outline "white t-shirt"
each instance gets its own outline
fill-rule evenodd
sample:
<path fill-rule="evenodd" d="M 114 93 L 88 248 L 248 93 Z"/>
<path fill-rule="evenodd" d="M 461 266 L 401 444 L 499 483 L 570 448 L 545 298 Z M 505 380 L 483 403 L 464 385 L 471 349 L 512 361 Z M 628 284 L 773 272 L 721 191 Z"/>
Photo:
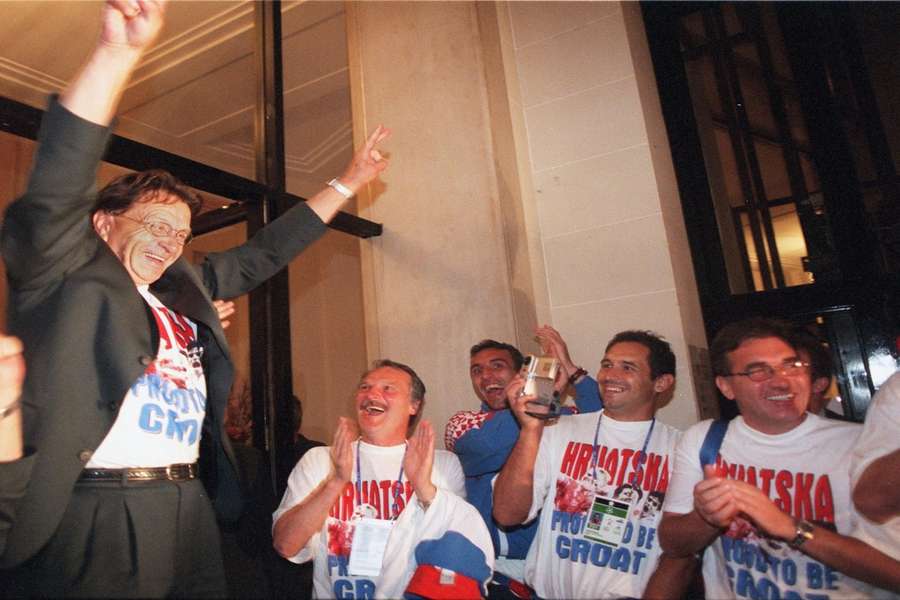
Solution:
<path fill-rule="evenodd" d="M 850 504 L 849 461 L 861 429 L 859 425 L 822 418 L 808 413 L 799 426 L 784 434 L 768 435 L 750 428 L 739 415 L 730 423 L 717 459 L 717 466 L 727 469 L 728 477 L 755 485 L 767 494 L 777 506 L 797 519 L 804 519 L 820 525 L 834 525 L 838 533 L 850 535 L 854 518 Z M 719 599 L 732 598 L 792 598 L 817 599 L 859 597 L 858 582 L 790 547 L 783 541 L 767 538 L 745 519 L 737 519 L 726 533 L 715 540 L 703 554 L 703 573 L 707 597 Z M 664 508 L 667 513 L 686 514 L 694 509 L 693 489 L 704 478 L 699 457 L 700 448 L 712 421 L 707 420 L 693 426 L 685 432 L 676 452 L 675 469 Z"/>
<path fill-rule="evenodd" d="M 894 373 L 879 389 L 869 406 L 864 426 L 851 460 L 851 483 L 854 487 L 868 466 L 877 459 L 900 449 L 900 373 Z M 900 516 L 894 517 L 882 524 L 873 523 L 860 514 L 853 535 L 894 558 L 900 560 Z M 900 598 L 900 594 L 893 594 L 884 590 L 872 593 L 879 598 Z"/>
<path fill-rule="evenodd" d="M 662 513 L 660 509 L 670 480 L 671 458 L 681 432 L 657 420 L 648 443 L 642 471 L 634 476 L 641 449 L 650 429 L 651 421 L 623 422 L 606 415 L 601 419 L 598 440 L 597 475 L 594 479 L 591 459 L 599 412 L 561 417 L 556 424 L 545 427 L 536 459 L 532 502 L 529 521 L 542 509 L 537 535 L 526 558 L 526 580 L 542 598 L 598 598 L 641 597 L 660 555 L 656 532 Z M 641 497 L 631 502 L 621 544 L 615 547 L 585 538 L 584 531 L 594 496 L 590 489 L 596 489 L 604 496 L 621 500 L 636 493 L 626 488 L 633 479 Z"/>
<path fill-rule="evenodd" d="M 193 463 L 198 459 L 199 443 L 206 406 L 206 383 L 201 362 L 202 348 L 197 341 L 197 326 L 191 320 L 167 308 L 144 286 L 138 286 L 138 291 L 150 306 L 156 320 L 160 339 L 156 358 L 131 386 L 123 401 L 114 424 L 85 467 L 93 468 L 154 467 L 180 463 Z"/>
<path fill-rule="evenodd" d="M 289 560 L 296 563 L 314 560 L 314 593 L 317 598 L 344 597 L 401 597 L 406 586 L 416 567 L 414 552 L 419 541 L 438 537 L 449 528 L 459 531 L 482 550 L 487 566 L 493 569 L 493 550 L 490 536 L 477 510 L 465 501 L 464 476 L 457 457 L 449 452 L 436 449 L 431 480 L 438 489 L 438 494 L 427 511 L 422 511 L 415 499 L 412 487 L 405 475 L 402 479 L 402 490 L 397 499 L 397 506 L 401 512 L 394 525 L 385 553 L 381 573 L 378 577 L 351 576 L 348 567 L 355 525 L 353 515 L 357 505 L 356 474 L 333 506 L 321 530 L 312 536 L 304 548 Z M 362 501 L 373 508 L 377 519 L 390 519 L 393 501 L 392 490 L 397 482 L 406 446 L 380 447 L 360 441 L 354 444 L 354 470 L 359 455 Z M 278 508 L 273 514 L 273 524 L 288 510 L 301 502 L 324 481 L 333 470 L 329 447 L 317 447 L 309 450 L 297 464 L 289 477 L 287 489 Z"/>

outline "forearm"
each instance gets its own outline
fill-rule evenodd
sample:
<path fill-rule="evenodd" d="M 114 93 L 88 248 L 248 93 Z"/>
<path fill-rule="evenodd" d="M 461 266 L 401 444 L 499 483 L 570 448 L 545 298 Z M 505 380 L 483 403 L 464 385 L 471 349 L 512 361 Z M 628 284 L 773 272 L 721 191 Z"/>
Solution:
<path fill-rule="evenodd" d="M 695 510 L 685 514 L 665 513 L 659 528 L 659 541 L 664 552 L 674 558 L 687 557 L 697 553 L 709 545 L 721 534 L 722 530 L 709 524 Z"/>
<path fill-rule="evenodd" d="M 341 481 L 331 475 L 314 491 L 302 502 L 280 516 L 273 526 L 273 545 L 278 554 L 286 558 L 296 555 L 322 527 L 331 508 L 337 500 L 345 487 L 347 482 Z"/>
<path fill-rule="evenodd" d="M 523 429 L 506 463 L 495 481 L 493 509 L 493 517 L 501 526 L 512 526 L 525 522 L 530 511 L 533 498 L 534 469 L 543 428 L 542 426 L 532 429 Z"/>
<path fill-rule="evenodd" d="M 644 600 L 659 600 L 668 599 L 679 600 L 685 597 L 689 587 L 696 574 L 698 559 L 694 556 L 675 558 L 663 553 L 660 558 L 656 568 L 645 589 L 643 596 Z"/>
<path fill-rule="evenodd" d="M 113 47 L 100 44 L 60 97 L 60 103 L 72 113 L 88 121 L 105 126 L 112 121 L 122 94 L 134 68 L 140 59 L 143 51 L 126 47 Z"/>
<path fill-rule="evenodd" d="M 870 520 L 876 523 L 883 523 L 894 517 L 900 515 L 900 449 L 881 457 L 870 464 L 859 479 L 853 491 L 853 502 L 860 513 Z"/>
<path fill-rule="evenodd" d="M 425 506 L 429 505 L 434 499 L 437 493 L 437 487 L 429 480 L 414 487 L 414 491 L 418 500 Z"/>
<path fill-rule="evenodd" d="M 805 542 L 799 549 L 807 555 L 853 578 L 896 592 L 900 592 L 900 562 L 892 558 L 869 545 L 855 538 L 842 535 L 821 527 L 813 526 L 813 538 Z"/>
<path fill-rule="evenodd" d="M 330 186 L 327 186 L 307 201 L 308 206 L 314 211 L 324 223 L 330 222 L 337 212 L 350 200 L 335 189 Z M 355 194 L 357 190 L 351 189 Z"/>

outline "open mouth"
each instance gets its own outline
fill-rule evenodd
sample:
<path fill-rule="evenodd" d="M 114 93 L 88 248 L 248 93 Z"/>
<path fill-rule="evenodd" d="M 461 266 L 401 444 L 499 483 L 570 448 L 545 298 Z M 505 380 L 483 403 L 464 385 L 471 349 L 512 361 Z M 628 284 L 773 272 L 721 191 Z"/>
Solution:
<path fill-rule="evenodd" d="M 361 410 L 369 415 L 375 415 L 382 414 L 386 411 L 385 407 L 380 406 L 373 403 L 366 403 L 362 406 Z"/>
<path fill-rule="evenodd" d="M 773 402 L 781 402 L 792 401 L 795 395 L 791 393 L 784 393 L 786 394 L 771 395 L 767 396 L 766 399 Z"/>
<path fill-rule="evenodd" d="M 149 252 L 146 252 L 144 255 L 147 259 L 153 262 L 156 262 L 160 264 L 164 264 L 167 259 L 163 257 Z"/>
<path fill-rule="evenodd" d="M 625 391 L 625 387 L 621 385 L 609 383 L 604 383 L 601 390 L 605 393 L 621 393 Z"/>
<path fill-rule="evenodd" d="M 482 388 L 483 392 L 487 395 L 498 395 L 503 393 L 505 389 L 505 386 L 497 384 L 491 384 Z"/>

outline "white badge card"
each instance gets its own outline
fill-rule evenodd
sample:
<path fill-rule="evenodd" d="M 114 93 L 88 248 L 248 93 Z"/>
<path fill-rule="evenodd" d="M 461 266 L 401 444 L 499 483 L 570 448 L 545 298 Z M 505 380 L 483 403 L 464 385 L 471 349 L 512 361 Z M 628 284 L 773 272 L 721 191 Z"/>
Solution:
<path fill-rule="evenodd" d="M 584 538 L 614 547 L 622 543 L 627 523 L 630 504 L 596 494 L 589 513 L 588 521 L 584 528 Z"/>
<path fill-rule="evenodd" d="M 348 568 L 351 576 L 367 576 L 372 577 L 380 574 L 386 547 L 394 521 L 368 518 L 362 518 L 355 525 Z"/>

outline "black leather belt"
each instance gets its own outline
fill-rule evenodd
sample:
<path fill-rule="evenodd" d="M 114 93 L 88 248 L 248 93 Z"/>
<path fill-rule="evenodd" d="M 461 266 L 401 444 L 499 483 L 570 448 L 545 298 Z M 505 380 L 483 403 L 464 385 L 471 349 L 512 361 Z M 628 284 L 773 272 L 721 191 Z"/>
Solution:
<path fill-rule="evenodd" d="M 198 474 L 198 467 L 196 463 L 190 464 L 183 463 L 181 464 L 174 464 L 163 467 L 108 469 L 86 468 L 80 474 L 79 481 L 151 481 L 158 480 L 183 481 L 195 479 Z"/>

